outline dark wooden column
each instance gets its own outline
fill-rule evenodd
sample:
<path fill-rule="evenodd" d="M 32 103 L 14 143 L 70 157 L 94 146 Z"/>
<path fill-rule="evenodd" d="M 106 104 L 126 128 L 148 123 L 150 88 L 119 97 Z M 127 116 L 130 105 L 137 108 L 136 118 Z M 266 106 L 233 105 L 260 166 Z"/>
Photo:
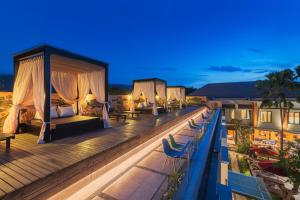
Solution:
<path fill-rule="evenodd" d="M 165 108 L 166 112 L 168 112 L 167 105 L 167 84 L 168 83 L 164 82 L 165 86 Z"/>
<path fill-rule="evenodd" d="M 50 53 L 49 49 L 46 48 L 44 52 L 44 87 L 45 95 L 44 114 L 44 121 L 46 124 L 45 132 L 44 136 L 44 140 L 47 142 L 51 141 L 50 125 L 51 121 L 50 115 L 51 99 L 51 74 L 50 57 Z"/>

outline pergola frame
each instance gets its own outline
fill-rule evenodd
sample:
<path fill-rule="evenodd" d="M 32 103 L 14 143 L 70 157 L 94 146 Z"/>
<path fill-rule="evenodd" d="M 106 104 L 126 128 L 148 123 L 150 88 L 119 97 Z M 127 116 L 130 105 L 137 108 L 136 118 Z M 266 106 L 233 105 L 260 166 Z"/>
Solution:
<path fill-rule="evenodd" d="M 150 81 L 154 82 L 154 94 L 156 91 L 156 86 L 157 82 L 163 82 L 165 85 L 165 89 L 166 101 L 167 99 L 167 82 L 164 80 L 157 78 L 150 78 L 146 79 L 141 79 L 133 80 L 132 91 L 134 90 L 134 84 L 137 82 L 150 82 Z"/>
<path fill-rule="evenodd" d="M 51 55 L 57 55 L 76 60 L 84 61 L 85 62 L 103 67 L 105 70 L 105 101 L 108 102 L 108 65 L 107 63 L 90 58 L 74 53 L 47 45 L 40 45 L 15 54 L 13 57 L 14 69 L 14 83 L 18 72 L 19 64 L 21 60 L 30 58 L 36 56 L 36 54 L 44 54 L 44 90 L 45 94 L 44 115 L 44 121 L 46 125 L 44 136 L 44 141 L 51 141 L 50 131 L 51 119 L 50 115 L 51 99 Z"/>
<path fill-rule="evenodd" d="M 186 90 L 186 87 L 182 86 L 167 86 L 167 88 L 180 88 Z M 186 91 L 185 90 L 185 92 L 186 92 Z M 186 98 L 186 95 L 185 96 Z"/>

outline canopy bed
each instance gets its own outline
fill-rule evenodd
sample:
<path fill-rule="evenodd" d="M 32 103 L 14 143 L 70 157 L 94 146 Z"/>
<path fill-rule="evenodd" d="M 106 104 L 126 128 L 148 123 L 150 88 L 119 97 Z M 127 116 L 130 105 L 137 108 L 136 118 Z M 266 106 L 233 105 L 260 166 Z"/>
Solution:
<path fill-rule="evenodd" d="M 166 102 L 167 104 L 166 97 L 166 81 L 160 79 L 154 78 L 150 79 L 133 80 L 133 90 L 131 95 L 131 99 L 130 110 L 133 111 L 140 111 L 143 113 L 151 113 L 154 115 L 158 115 L 159 113 L 166 112 Z"/>
<path fill-rule="evenodd" d="M 18 119 L 20 110 L 27 107 L 34 106 L 36 113 L 35 120 L 32 120 L 31 126 L 40 128 L 39 134 L 38 143 L 42 143 L 56 139 L 73 135 L 97 128 L 105 128 L 110 127 L 107 114 L 108 106 L 108 64 L 60 49 L 52 47 L 47 45 L 43 45 L 14 55 L 14 74 L 13 103 L 8 116 L 4 122 L 3 131 L 5 133 L 16 134 L 19 123 Z M 102 107 L 98 117 L 83 116 L 82 113 L 88 95 L 93 95 L 97 102 L 101 103 Z M 57 94 L 57 95 L 70 105 L 67 107 L 52 105 L 51 98 L 52 86 Z"/>
<path fill-rule="evenodd" d="M 168 106 L 173 107 L 179 107 L 181 109 L 183 105 L 184 104 L 185 104 L 186 97 L 185 92 L 185 87 L 181 86 L 168 86 L 167 89 L 167 96 Z"/>

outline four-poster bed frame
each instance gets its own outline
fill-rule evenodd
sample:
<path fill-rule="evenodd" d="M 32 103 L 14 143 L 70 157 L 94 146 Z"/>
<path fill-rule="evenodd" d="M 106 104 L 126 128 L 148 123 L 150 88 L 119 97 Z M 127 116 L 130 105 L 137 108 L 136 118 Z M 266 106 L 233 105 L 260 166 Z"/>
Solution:
<path fill-rule="evenodd" d="M 43 54 L 44 58 L 44 91 L 45 95 L 44 112 L 44 121 L 46 125 L 45 127 L 44 140 L 47 141 L 51 141 L 52 139 L 56 139 L 69 136 L 80 133 L 90 130 L 103 127 L 103 122 L 97 117 L 92 117 L 76 116 L 72 118 L 51 119 L 50 115 L 51 99 L 51 64 L 52 66 L 51 56 L 57 56 L 72 60 L 82 64 L 84 66 L 85 63 L 91 64 L 91 66 L 97 66 L 103 68 L 105 71 L 105 102 L 108 102 L 108 64 L 104 62 L 93 59 L 86 57 L 61 49 L 57 48 L 47 45 L 43 45 L 15 54 L 13 59 L 14 63 L 14 81 L 17 75 L 20 61 L 37 56 Z M 78 113 L 78 101 L 77 103 L 77 115 Z"/>
<path fill-rule="evenodd" d="M 157 110 L 158 114 L 163 113 L 167 111 L 166 107 L 167 105 L 167 82 L 164 80 L 156 78 L 150 78 L 146 79 L 141 79 L 133 80 L 133 86 L 132 91 L 134 91 L 134 89 L 135 83 L 144 82 L 153 82 L 154 84 L 154 90 L 153 92 L 155 97 L 157 90 L 157 86 L 158 82 L 160 82 L 164 83 L 165 87 L 165 97 L 166 95 L 165 103 L 164 107 L 157 107 Z M 140 111 L 141 113 L 150 114 L 152 113 L 152 108 L 135 108 L 136 111 Z"/>
<path fill-rule="evenodd" d="M 167 99 L 169 106 L 168 104 L 168 108 L 170 105 L 170 108 L 179 108 L 177 107 L 182 108 L 180 107 L 185 106 L 185 102 L 186 98 L 185 92 L 186 88 L 183 86 L 167 86 Z M 176 94 L 175 95 L 169 94 L 175 91 L 171 91 L 174 90 L 178 90 L 180 94 L 180 95 L 179 99 L 176 98 L 178 98 Z M 179 101 L 179 104 L 175 104 L 170 101 L 175 100 L 171 98 L 173 97 L 172 96 L 175 97 L 176 100 Z M 181 96 L 183 95 L 184 97 Z"/>

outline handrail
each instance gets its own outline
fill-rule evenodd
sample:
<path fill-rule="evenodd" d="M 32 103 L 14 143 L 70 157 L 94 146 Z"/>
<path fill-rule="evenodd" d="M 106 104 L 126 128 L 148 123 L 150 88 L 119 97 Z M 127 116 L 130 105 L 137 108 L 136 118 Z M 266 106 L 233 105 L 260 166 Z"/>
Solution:
<path fill-rule="evenodd" d="M 207 177 L 205 173 L 208 166 L 210 164 L 209 159 L 213 146 L 214 140 L 216 133 L 219 129 L 218 130 L 218 126 L 221 122 L 221 109 L 216 109 L 210 123 L 207 126 L 206 132 L 201 140 L 197 145 L 197 149 L 193 154 L 186 174 L 176 194 L 174 199 L 179 200 L 185 199 L 186 200 L 194 200 L 199 199 L 199 196 L 204 196 L 199 193 L 201 193 L 200 189 L 206 180 Z"/>

